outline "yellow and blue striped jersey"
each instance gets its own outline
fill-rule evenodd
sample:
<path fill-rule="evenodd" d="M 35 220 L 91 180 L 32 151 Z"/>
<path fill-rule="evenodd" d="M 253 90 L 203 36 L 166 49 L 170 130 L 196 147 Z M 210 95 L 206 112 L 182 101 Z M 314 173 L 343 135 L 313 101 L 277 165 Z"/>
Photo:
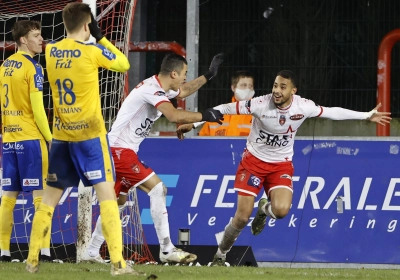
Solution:
<path fill-rule="evenodd" d="M 12 142 L 28 140 L 44 139 L 35 121 L 30 98 L 30 93 L 41 91 L 43 90 L 43 70 L 40 64 L 36 61 L 27 53 L 22 51 L 19 51 L 12 55 L 4 61 L 0 68 L 0 87 L 3 142 Z"/>
<path fill-rule="evenodd" d="M 112 62 L 117 56 L 102 46 L 93 44 L 80 42 L 66 37 L 63 41 L 49 43 L 46 47 L 45 55 L 46 61 L 46 69 L 50 86 L 52 91 L 53 104 L 54 108 L 53 135 L 55 139 L 67 141 L 81 141 L 91 139 L 106 134 L 105 124 L 101 112 L 98 72 L 99 67 L 110 69 Z"/>

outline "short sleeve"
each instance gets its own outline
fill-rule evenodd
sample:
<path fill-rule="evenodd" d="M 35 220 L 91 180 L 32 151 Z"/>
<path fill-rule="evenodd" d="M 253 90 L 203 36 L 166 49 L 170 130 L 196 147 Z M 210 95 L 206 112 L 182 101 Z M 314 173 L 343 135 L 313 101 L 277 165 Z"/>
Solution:
<path fill-rule="evenodd" d="M 165 92 L 159 90 L 157 91 L 153 91 L 155 92 L 149 91 L 143 92 L 142 97 L 143 97 L 145 102 L 150 104 L 156 107 L 160 104 L 164 102 L 168 102 L 170 103 L 169 99 L 166 96 Z"/>

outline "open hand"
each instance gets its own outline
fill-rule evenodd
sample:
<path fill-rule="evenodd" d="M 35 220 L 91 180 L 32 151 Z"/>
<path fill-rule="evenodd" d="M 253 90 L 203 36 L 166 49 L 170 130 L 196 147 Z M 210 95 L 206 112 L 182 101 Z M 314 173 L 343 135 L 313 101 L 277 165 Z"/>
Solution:
<path fill-rule="evenodd" d="M 391 113 L 392 112 L 378 112 L 378 109 L 382 106 L 380 102 L 371 112 L 372 112 L 372 114 L 369 119 L 372 123 L 373 122 L 383 125 L 384 127 L 386 123 L 391 123 L 389 122 L 393 119 L 390 117 Z"/>

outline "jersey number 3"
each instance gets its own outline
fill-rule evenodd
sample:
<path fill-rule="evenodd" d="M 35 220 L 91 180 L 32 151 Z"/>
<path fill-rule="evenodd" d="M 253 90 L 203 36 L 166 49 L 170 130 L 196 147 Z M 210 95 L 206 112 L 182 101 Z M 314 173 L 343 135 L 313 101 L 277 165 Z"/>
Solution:
<path fill-rule="evenodd" d="M 5 104 L 2 106 L 5 108 L 7 108 L 9 103 L 8 92 L 8 84 L 4 84 L 3 86 L 5 89 L 6 90 L 5 97 L 6 101 L 5 99 Z"/>

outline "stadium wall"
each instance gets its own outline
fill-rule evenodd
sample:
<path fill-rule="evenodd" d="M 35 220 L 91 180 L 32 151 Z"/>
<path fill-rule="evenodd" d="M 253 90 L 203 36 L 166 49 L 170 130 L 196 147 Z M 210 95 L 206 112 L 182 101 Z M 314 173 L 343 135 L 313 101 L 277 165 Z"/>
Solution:
<path fill-rule="evenodd" d="M 265 230 L 258 236 L 252 236 L 249 226 L 244 229 L 235 245 L 240 246 L 251 246 L 257 262 L 288 263 L 378 264 L 391 265 L 400 263 L 399 247 L 400 179 L 398 171 L 400 138 L 395 137 L 387 138 L 368 137 L 350 138 L 299 137 L 294 145 L 295 155 L 293 162 L 295 168 L 293 205 L 289 213 L 284 219 L 277 221 L 268 221 Z M 158 137 L 147 139 L 142 144 L 138 156 L 160 176 L 168 188 L 167 202 L 172 240 L 178 244 L 178 229 L 190 229 L 190 245 L 216 246 L 219 234 L 234 214 L 237 196 L 232 189 L 234 177 L 245 143 L 245 138 L 193 138 L 180 141 L 173 137 L 165 138 Z M 150 215 L 148 196 L 139 191 L 142 222 L 148 244 L 159 244 Z M 14 217 L 18 222 L 25 221 L 25 225 L 29 231 L 31 220 L 26 213 Z M 62 200 L 59 207 L 66 217 L 73 204 L 66 205 Z M 337 197 L 341 197 L 343 202 L 343 214 L 338 211 Z M 52 243 L 62 243 L 54 233 Z M 70 190 L 69 197 L 76 197 L 75 190 Z M 59 225 L 53 224 L 53 233 L 56 225 L 62 227 L 62 220 Z M 70 238 L 64 234 L 64 239 Z M 73 216 L 68 219 L 77 219 Z M 76 233 L 71 235 L 71 240 Z"/>
<path fill-rule="evenodd" d="M 326 136 L 330 137 L 335 136 L 369 136 L 371 137 L 376 136 L 376 123 L 368 122 L 361 120 L 355 120 L 337 121 L 320 118 L 312 118 L 305 121 L 299 129 L 296 136 Z M 157 120 L 153 126 L 151 132 L 153 136 L 164 135 L 173 135 L 176 129 L 176 124 L 169 122 L 166 118 L 162 117 Z M 396 136 L 400 135 L 400 123 L 398 118 L 396 118 L 391 121 L 390 128 L 390 132 L 391 136 Z M 196 129 L 195 134 L 197 135 L 201 128 L 201 126 Z"/>

